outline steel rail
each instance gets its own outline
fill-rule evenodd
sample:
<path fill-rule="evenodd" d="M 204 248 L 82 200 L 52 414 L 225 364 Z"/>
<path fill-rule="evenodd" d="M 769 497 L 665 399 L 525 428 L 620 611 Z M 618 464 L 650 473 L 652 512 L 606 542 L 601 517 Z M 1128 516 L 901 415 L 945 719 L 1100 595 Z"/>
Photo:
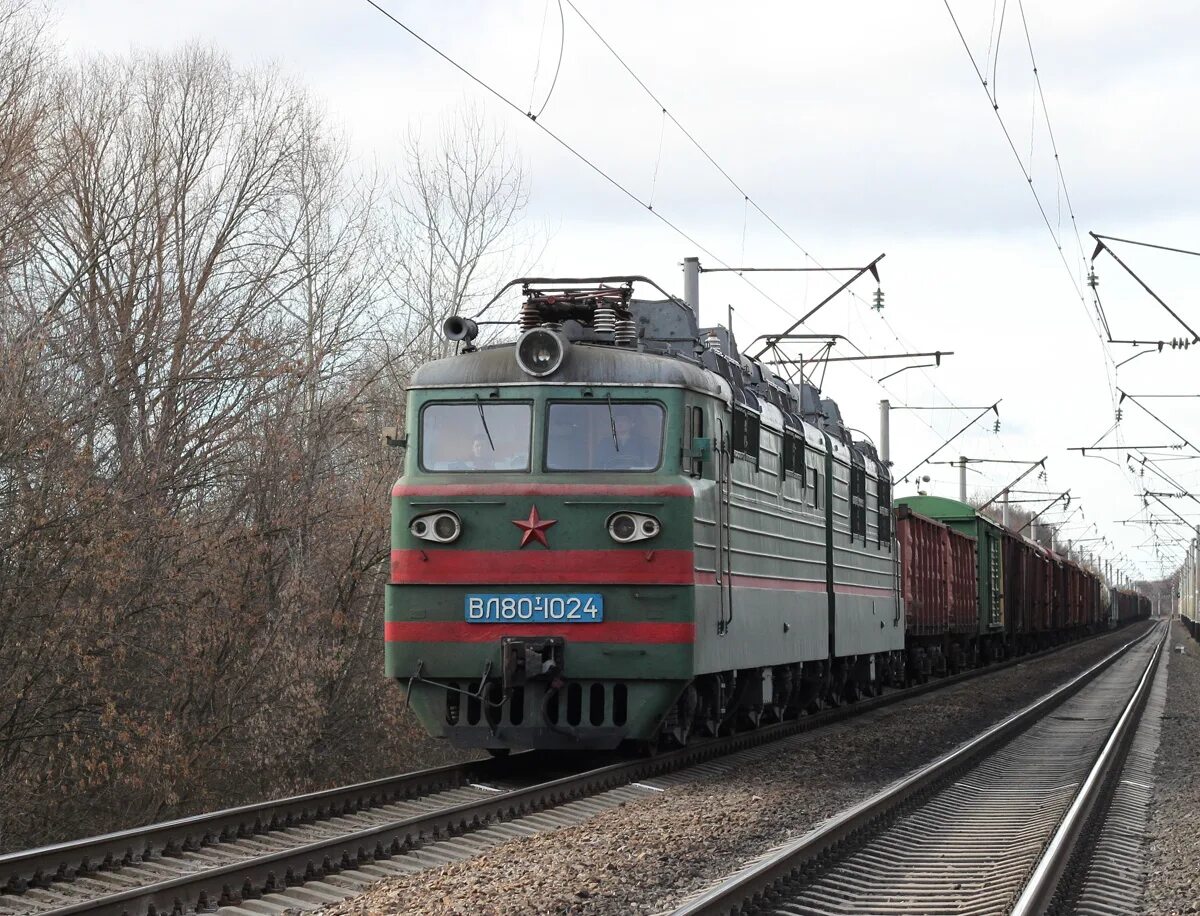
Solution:
<path fill-rule="evenodd" d="M 670 916 L 719 916 L 743 912 L 775 894 L 777 890 L 818 859 L 873 832 L 895 811 L 907 803 L 928 794 L 947 779 L 1011 740 L 1071 697 L 1131 649 L 1150 636 L 1157 628 L 1151 627 L 1072 679 L 948 753 L 940 757 L 867 799 L 839 813 L 808 833 L 782 847 L 672 911 Z"/>
<path fill-rule="evenodd" d="M 1042 855 L 1009 916 L 1033 916 L 1047 912 L 1054 900 L 1062 877 L 1076 849 L 1084 826 L 1095 809 L 1112 772 L 1119 772 L 1149 694 L 1164 645 L 1169 635 L 1169 630 L 1159 642 L 1152 657 L 1135 690 L 1087 777 Z"/>
<path fill-rule="evenodd" d="M 108 869 L 144 856 L 171 856 L 221 838 L 237 839 L 351 814 L 444 790 L 519 774 L 528 762 L 526 753 L 506 759 L 478 759 L 290 797 L 245 805 L 101 835 L 0 855 L 0 892 L 19 893 L 29 886 L 46 886 L 52 879 L 65 880 L 78 870 Z"/>
<path fill-rule="evenodd" d="M 428 840 L 473 829 L 829 725 L 1078 645 L 1074 642 L 916 685 L 765 727 L 703 742 L 650 758 L 614 763 L 414 816 L 367 827 L 269 853 L 51 909 L 38 909 L 38 916 L 66 916 L 83 912 L 111 916 L 208 908 L 249 899 L 412 850 Z M 19 894 L 22 884 L 45 888 L 94 872 L 165 858 L 205 848 L 220 849 L 220 841 L 259 836 L 421 796 L 436 790 L 533 773 L 546 756 L 528 752 L 505 759 L 482 759 L 274 801 L 259 803 L 61 844 L 0 856 L 0 889 Z"/>

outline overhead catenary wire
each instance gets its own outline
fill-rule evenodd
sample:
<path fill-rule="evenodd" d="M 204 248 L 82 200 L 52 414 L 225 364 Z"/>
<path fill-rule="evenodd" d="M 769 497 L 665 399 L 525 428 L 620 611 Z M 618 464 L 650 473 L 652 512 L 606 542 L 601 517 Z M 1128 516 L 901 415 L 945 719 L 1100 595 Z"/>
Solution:
<path fill-rule="evenodd" d="M 1088 278 L 1093 289 L 1095 313 L 1104 329 L 1103 334 L 1088 308 L 1079 280 L 1067 261 L 1060 232 L 1054 229 L 1032 176 L 1032 157 L 1028 168 L 1024 163 L 1003 117 L 993 88 L 989 90 L 987 78 L 981 71 L 949 1 L 944 0 L 944 4 L 964 49 L 992 107 L 993 112 L 1034 199 L 1043 221 L 1083 308 L 1089 324 L 1099 340 L 1104 362 L 1105 373 L 1114 412 L 1119 405 L 1118 369 L 1108 344 L 1110 336 L 1097 290 Z M 1047 102 L 1039 65 L 1034 51 L 1030 28 L 1022 0 L 1017 1 L 1037 95 L 1041 105 L 1046 129 L 1055 165 L 1056 187 L 1066 205 L 1079 256 L 1080 271 L 1087 269 L 1087 256 L 1083 246 L 1074 204 L 1068 185 Z M 1116 440 L 1121 444 L 1123 436 L 1120 426 L 1115 424 Z M 1181 249 L 1182 253 L 1196 254 Z"/>
<path fill-rule="evenodd" d="M 1063 197 L 1067 205 L 1068 214 L 1076 240 L 1082 265 L 1086 255 L 1062 165 L 1041 79 L 1040 72 L 1034 52 L 1029 28 L 1023 5 L 1023 0 L 1017 0 L 1038 95 L 1040 99 L 1048 136 Z"/>
<path fill-rule="evenodd" d="M 529 112 L 523 112 L 515 102 L 429 41 L 374 0 L 364 0 L 367 4 L 460 72 L 473 82 L 507 107 L 523 115 L 564 149 L 628 198 L 645 209 L 699 251 L 728 269 L 729 264 L 667 217 L 616 179 Z M 751 281 L 743 277 L 743 281 L 762 296 L 790 317 L 795 317 L 793 313 Z"/>
<path fill-rule="evenodd" d="M 548 16 L 550 0 L 544 0 L 543 14 L 539 34 L 537 49 L 534 59 L 534 67 L 531 80 L 528 110 L 532 111 L 537 84 L 540 71 L 546 23 Z"/>
<path fill-rule="evenodd" d="M 566 0 L 567 4 L 616 61 L 681 133 L 724 179 L 734 191 L 742 197 L 744 208 L 752 208 L 762 217 L 808 260 L 825 273 L 834 276 L 833 269 L 826 267 L 751 195 L 675 115 L 582 11 L 573 0 Z M 875 377 L 856 365 L 856 370 L 876 384 L 892 398 L 896 397 L 883 383 L 883 379 Z M 927 381 L 952 406 L 952 401 L 923 367 L 918 367 Z M 879 316 L 896 341 L 910 349 L 915 349 L 901 338 L 884 316 Z M 852 289 L 848 294 L 865 306 L 867 302 Z M 919 419 L 936 436 L 942 437 L 923 417 Z M 862 355 L 864 351 L 852 341 L 847 342 Z M 744 257 L 745 220 L 743 230 L 743 261 Z M 958 410 L 964 416 L 968 415 L 965 410 Z"/>
<path fill-rule="evenodd" d="M 1079 298 L 1083 302 L 1084 296 L 1076 276 L 1067 263 L 1061 242 L 1051 222 L 1026 165 L 1022 159 L 1010 132 L 999 111 L 999 106 L 988 89 L 988 84 L 979 67 L 948 0 L 943 1 L 958 35 L 991 106 L 1012 153 L 1029 187 L 1044 223 L 1052 239 Z"/>
<path fill-rule="evenodd" d="M 529 112 L 523 112 L 516 103 L 426 39 L 374 0 L 365 0 L 366 3 L 506 106 L 523 115 L 548 136 L 625 196 L 649 212 L 698 250 L 724 267 L 729 268 L 729 264 L 667 217 L 653 208 L 652 203 L 644 200 L 608 173 Z M 743 281 L 761 296 L 789 317 L 796 317 L 792 312 L 747 278 L 741 277 Z M 729 177 L 712 158 L 708 157 L 723 174 Z M 678 123 L 663 106 L 663 110 L 674 123 Z M 876 380 L 859 367 L 855 367 L 875 382 Z M 757 209 L 762 210 L 747 196 L 747 200 Z M 574 4 L 567 0 L 571 7 L 578 12 Z"/>
<path fill-rule="evenodd" d="M 1003 2 L 1001 9 L 999 31 L 996 27 L 996 14 L 997 2 L 993 0 L 992 20 L 989 29 L 989 39 L 984 71 L 986 73 L 989 65 L 993 62 L 993 40 L 995 45 L 995 61 L 998 66 L 1000 40 L 1002 36 L 1004 21 L 1007 5 L 1007 0 Z M 993 67 L 992 86 L 992 94 L 995 94 L 996 73 Z"/>
<path fill-rule="evenodd" d="M 1100 341 L 1105 361 L 1105 373 L 1115 409 L 1116 403 L 1115 384 L 1110 366 L 1113 360 L 1107 345 L 1086 305 L 1086 299 L 1078 278 L 1067 261 L 1062 242 L 1051 221 L 1028 168 L 1023 160 L 1005 121 L 999 110 L 999 105 L 988 88 L 988 84 L 968 43 L 956 16 L 948 0 L 943 1 L 956 32 L 987 98 L 1007 143 L 1033 197 L 1039 213 L 1071 282 L 1090 325 Z M 1030 52 L 1036 72 L 1036 63 L 1030 41 Z M 1061 159 L 1058 168 L 1061 181 Z M 1041 91 L 1040 76 L 1037 88 Z M 1028 38 L 1028 27 L 1026 22 L 1026 34 Z M 1055 151 L 1056 161 L 1059 155 Z"/>
<path fill-rule="evenodd" d="M 714 260 L 724 264 L 722 260 L 709 249 L 660 212 L 655 210 L 628 188 L 614 178 L 558 134 L 551 130 L 509 98 L 426 39 L 374 0 L 364 0 L 367 4 L 453 67 L 504 105 L 526 118 L 559 145 L 623 195 L 644 208 L 695 248 Z"/>
<path fill-rule="evenodd" d="M 532 103 L 526 115 L 535 121 L 543 114 L 553 95 L 561 71 L 565 48 L 565 17 L 562 5 L 562 0 L 558 0 L 558 7 L 560 22 L 560 34 L 559 51 L 555 71 L 551 83 L 541 107 L 536 114 L 532 114 Z"/>
<path fill-rule="evenodd" d="M 633 69 L 572 0 L 565 1 L 625 71 L 672 122 L 677 126 L 681 133 L 743 199 L 744 208 L 752 207 L 810 262 L 832 277 L 833 269 L 824 266 L 756 200 L 746 190 L 677 117 L 671 113 L 663 101 Z M 875 383 L 895 401 L 896 397 L 883 383 L 885 379 L 897 373 L 888 373 L 882 377 L 875 377 L 857 365 L 855 369 Z M 916 366 L 929 384 L 953 407 L 953 402 L 926 370 L 927 366 Z M 910 350 L 914 348 L 903 339 L 882 313 L 880 317 L 896 341 Z M 945 437 L 922 416 L 919 421 L 937 437 L 945 441 Z M 866 302 L 852 289 L 848 294 L 865 306 Z M 850 345 L 862 355 L 863 350 L 850 340 Z M 962 417 L 968 416 L 965 410 L 956 408 Z M 743 230 L 743 261 L 744 255 L 745 220 Z M 1006 454 L 1007 446 L 1001 441 L 1001 447 Z"/>
<path fill-rule="evenodd" d="M 481 88 L 508 107 L 523 114 L 564 149 L 628 198 L 652 213 L 657 219 L 707 257 L 720 264 L 727 263 L 690 234 L 679 224 L 653 208 L 652 204 L 643 199 L 613 177 L 594 161 L 556 132 L 543 124 L 528 111 L 524 111 L 509 98 L 424 38 L 374 0 L 367 0 L 370 6 L 444 60 Z M 744 206 L 752 207 L 804 255 L 819 266 L 819 262 L 773 217 L 746 192 L 742 190 Z M 787 315 L 791 311 L 743 276 L 743 281 Z M 736 190 L 742 189 L 727 171 L 704 149 L 705 156 Z M 675 123 L 690 140 L 696 140 L 663 105 L 660 110 Z M 878 384 L 879 381 L 856 365 L 857 371 Z M 936 429 L 922 418 L 922 422 L 939 438 L 943 438 Z M 899 335 L 886 320 L 886 326 L 898 340 Z M 576 4 L 568 0 L 568 4 L 578 13 Z M 944 396 L 944 392 L 931 380 L 934 387 Z M 645 86 L 630 69 L 630 74 Z M 890 393 L 885 385 L 879 385 L 884 391 Z M 856 294 L 855 299 L 862 301 Z"/>
<path fill-rule="evenodd" d="M 501 92 L 436 46 L 374 0 L 366 0 L 367 4 L 449 64 L 504 105 L 523 115 L 548 136 L 622 194 L 649 212 L 705 256 L 727 268 L 729 264 L 678 225 L 613 177 L 579 150 Z M 746 201 L 769 221 L 812 261 L 820 266 L 756 201 L 743 191 Z M 761 296 L 789 317 L 796 318 L 792 312 L 743 275 L 741 280 Z M 723 168 L 704 150 L 705 157 L 736 187 L 740 188 Z M 627 70 L 657 102 L 657 98 L 626 65 Z M 856 370 L 878 385 L 879 381 L 855 364 Z M 693 142 L 697 142 L 687 130 L 679 125 L 682 132 Z M 921 420 L 936 435 L 940 435 L 927 421 Z M 570 0 L 566 1 L 578 14 L 578 9 Z M 678 121 L 667 111 L 667 116 L 678 125 Z M 589 27 L 603 41 L 603 39 L 589 23 Z M 879 385 L 884 391 L 890 393 L 885 386 Z M 861 351 L 856 345 L 850 342 L 855 349 Z"/>

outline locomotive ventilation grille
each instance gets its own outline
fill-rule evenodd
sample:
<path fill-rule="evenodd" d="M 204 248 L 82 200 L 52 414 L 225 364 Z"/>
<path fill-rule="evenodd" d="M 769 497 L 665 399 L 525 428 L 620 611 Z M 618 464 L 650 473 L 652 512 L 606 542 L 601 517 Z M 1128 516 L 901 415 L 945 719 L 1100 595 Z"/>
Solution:
<path fill-rule="evenodd" d="M 490 681 L 483 693 L 483 698 L 460 691 L 476 686 L 450 682 L 446 697 L 445 721 L 449 725 L 469 725 L 545 727 L 564 726 L 621 727 L 626 724 L 628 712 L 628 689 L 625 683 L 603 681 L 571 681 L 558 690 L 550 690 L 547 684 L 535 684 L 514 688 L 506 702 L 499 681 Z"/>

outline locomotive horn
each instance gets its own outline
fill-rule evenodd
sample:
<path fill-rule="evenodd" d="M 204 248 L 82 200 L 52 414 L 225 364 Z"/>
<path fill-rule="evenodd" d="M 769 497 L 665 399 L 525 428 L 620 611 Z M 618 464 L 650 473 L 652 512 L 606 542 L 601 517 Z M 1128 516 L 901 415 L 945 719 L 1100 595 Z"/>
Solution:
<path fill-rule="evenodd" d="M 456 341 L 465 341 L 469 343 L 478 336 L 478 325 L 474 320 L 454 315 L 447 318 L 444 322 L 442 328 L 444 336 L 449 340 Z"/>

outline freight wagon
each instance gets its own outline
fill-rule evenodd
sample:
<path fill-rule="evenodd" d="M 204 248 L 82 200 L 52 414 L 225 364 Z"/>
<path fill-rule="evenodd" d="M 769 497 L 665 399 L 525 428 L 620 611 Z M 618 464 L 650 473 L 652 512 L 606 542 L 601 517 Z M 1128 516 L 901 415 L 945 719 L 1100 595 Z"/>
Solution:
<path fill-rule="evenodd" d="M 964 608 L 959 631 L 961 638 L 951 641 L 959 646 L 967 664 L 986 663 L 1009 655 L 1008 634 L 1009 619 L 1006 610 L 1003 571 L 1003 529 L 965 503 L 943 497 L 920 495 L 898 499 L 896 509 L 898 518 L 910 531 L 918 528 L 917 517 L 936 522 L 970 542 L 973 549 L 968 565 L 973 573 L 971 609 L 967 612 Z M 924 604 L 928 599 L 919 592 L 902 594 L 907 606 L 910 599 Z M 918 624 L 928 632 L 930 621 L 918 620 Z M 956 541 L 949 539 L 945 542 L 952 550 Z"/>
<path fill-rule="evenodd" d="M 902 597 L 906 610 L 909 664 L 923 674 L 955 670 L 964 664 L 984 663 L 1008 656 L 1043 649 L 1136 618 L 1143 608 L 1133 593 L 1121 593 L 1115 620 L 1103 598 L 1107 592 L 1098 575 L 978 513 L 967 503 L 942 497 L 921 495 L 897 499 L 896 515 L 902 562 Z M 965 569 L 974 573 L 968 582 Z"/>

